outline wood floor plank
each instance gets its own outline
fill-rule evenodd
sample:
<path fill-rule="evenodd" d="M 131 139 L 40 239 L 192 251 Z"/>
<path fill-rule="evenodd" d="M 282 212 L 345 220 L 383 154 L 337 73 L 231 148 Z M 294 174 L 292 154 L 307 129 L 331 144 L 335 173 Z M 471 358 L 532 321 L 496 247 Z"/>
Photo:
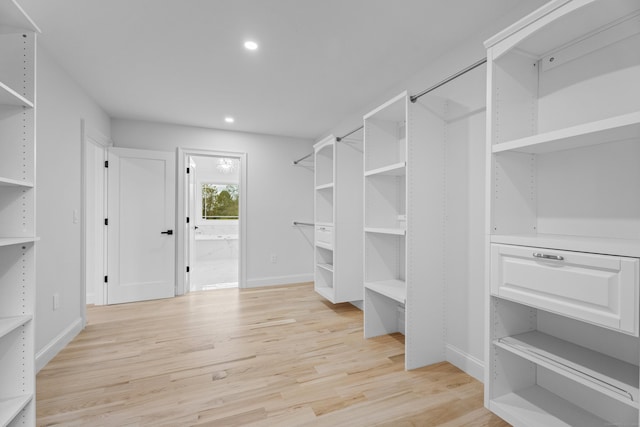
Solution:
<path fill-rule="evenodd" d="M 411 371 L 404 371 L 404 338 L 400 333 L 363 340 L 362 312 L 349 304 L 330 304 L 314 293 L 311 284 L 242 290 L 232 289 L 198 292 L 177 298 L 112 306 L 88 307 L 88 326 L 37 375 L 37 425 L 42 426 L 303 426 L 471 426 L 504 427 L 506 423 L 482 407 L 482 384 L 446 362 Z"/>

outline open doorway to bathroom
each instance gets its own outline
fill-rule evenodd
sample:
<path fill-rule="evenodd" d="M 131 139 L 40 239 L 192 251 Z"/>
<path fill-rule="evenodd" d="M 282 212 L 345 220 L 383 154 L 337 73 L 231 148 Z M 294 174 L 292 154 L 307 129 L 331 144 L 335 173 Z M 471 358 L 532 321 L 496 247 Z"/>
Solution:
<path fill-rule="evenodd" d="M 188 215 L 189 219 L 189 291 L 211 290 L 215 289 L 237 287 L 239 282 L 240 228 L 240 158 L 214 155 L 208 156 L 189 155 Z"/>

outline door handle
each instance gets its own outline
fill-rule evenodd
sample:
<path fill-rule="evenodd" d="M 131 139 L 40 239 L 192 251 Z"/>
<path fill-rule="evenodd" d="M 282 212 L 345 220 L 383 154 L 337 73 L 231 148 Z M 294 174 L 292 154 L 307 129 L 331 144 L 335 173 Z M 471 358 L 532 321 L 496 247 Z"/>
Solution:
<path fill-rule="evenodd" d="M 173 230 L 169 230 L 161 232 L 161 234 L 173 235 Z"/>
<path fill-rule="evenodd" d="M 564 257 L 557 255 L 552 255 L 541 253 L 533 253 L 533 256 L 537 258 L 540 258 L 552 260 L 556 260 L 560 261 L 564 260 Z"/>

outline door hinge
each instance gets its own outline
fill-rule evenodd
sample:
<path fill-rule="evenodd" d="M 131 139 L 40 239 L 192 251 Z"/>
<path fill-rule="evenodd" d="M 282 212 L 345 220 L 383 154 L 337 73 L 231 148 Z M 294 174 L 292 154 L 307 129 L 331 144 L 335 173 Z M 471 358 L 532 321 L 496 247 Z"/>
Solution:
<path fill-rule="evenodd" d="M 190 218 L 188 217 L 186 217 L 186 223 L 190 223 Z"/>
<path fill-rule="evenodd" d="M 104 283 L 108 283 L 108 276 L 105 275 L 104 278 Z"/>
<path fill-rule="evenodd" d="M 108 226 L 108 218 L 105 218 L 104 221 L 104 225 L 107 226 Z"/>
<path fill-rule="evenodd" d="M 189 273 L 190 271 L 190 267 L 188 266 L 186 266 L 186 272 Z"/>
<path fill-rule="evenodd" d="M 190 169 L 188 166 L 186 169 L 186 173 L 189 174 L 190 173 Z"/>
<path fill-rule="evenodd" d="M 107 161 L 104 162 L 104 167 L 107 168 L 109 167 L 109 162 Z"/>

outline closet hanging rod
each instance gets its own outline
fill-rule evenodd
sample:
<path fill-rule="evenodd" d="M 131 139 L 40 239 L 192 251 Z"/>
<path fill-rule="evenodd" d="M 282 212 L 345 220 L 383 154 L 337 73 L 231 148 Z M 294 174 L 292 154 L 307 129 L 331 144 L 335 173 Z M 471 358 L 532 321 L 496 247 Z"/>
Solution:
<path fill-rule="evenodd" d="M 410 97 L 411 102 L 414 103 L 422 96 L 433 91 L 438 88 L 463 75 L 472 70 L 486 63 L 487 61 L 486 57 L 478 61 L 450 76 L 440 82 L 417 94 Z"/>
<path fill-rule="evenodd" d="M 416 95 L 410 96 L 411 103 L 414 103 L 422 96 L 431 92 L 455 79 L 480 66 L 486 63 L 487 61 L 486 57 L 485 57 L 463 69 L 448 77 L 436 84 L 421 92 Z M 359 125 L 359 127 L 349 132 L 341 137 L 337 137 L 335 141 L 339 142 L 345 138 L 362 129 L 364 127 Z M 313 155 L 315 153 L 311 153 L 293 162 L 294 165 L 296 165 L 301 161 Z"/>
<path fill-rule="evenodd" d="M 303 226 L 310 226 L 312 227 L 316 225 L 314 223 L 310 223 L 304 222 L 293 221 L 293 225 L 296 226 L 300 225 Z"/>
<path fill-rule="evenodd" d="M 303 160 L 304 160 L 309 157 L 313 155 L 314 154 L 313 152 L 297 160 L 293 161 L 293 165 L 296 165 Z"/>
<path fill-rule="evenodd" d="M 349 132 L 343 136 L 341 137 L 337 137 L 336 140 L 338 142 L 342 141 L 345 138 L 349 136 L 362 129 L 363 129 L 363 127 L 362 125 L 357 128 Z"/>

